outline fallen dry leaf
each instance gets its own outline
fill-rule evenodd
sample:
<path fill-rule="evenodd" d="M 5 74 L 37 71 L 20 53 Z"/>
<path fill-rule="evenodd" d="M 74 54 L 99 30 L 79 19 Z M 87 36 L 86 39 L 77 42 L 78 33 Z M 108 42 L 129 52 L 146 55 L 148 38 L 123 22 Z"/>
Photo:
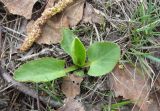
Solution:
<path fill-rule="evenodd" d="M 59 19 L 57 19 L 58 16 L 62 16 L 60 15 L 58 15 L 53 17 L 49 20 L 48 20 L 46 24 L 44 25 L 41 36 L 36 42 L 36 43 L 41 44 L 53 44 L 53 43 L 55 44 L 60 42 L 62 38 L 61 37 L 60 32 L 61 28 L 68 27 L 69 27 L 68 19 L 65 17 L 63 17 L 63 20 Z M 30 21 L 27 25 L 27 33 L 29 33 L 31 31 L 32 27 L 32 26 L 34 23 L 34 21 Z"/>
<path fill-rule="evenodd" d="M 85 111 L 85 109 L 83 105 L 79 102 L 77 100 L 71 99 L 66 99 L 63 106 L 56 111 Z"/>
<path fill-rule="evenodd" d="M 57 15 L 53 17 L 49 20 L 47 22 L 44 26 L 43 28 L 41 37 L 36 41 L 38 44 L 53 44 L 58 43 L 60 42 L 62 38 L 60 32 L 61 29 L 65 27 L 69 27 L 69 25 L 68 20 L 66 16 L 62 18 L 58 16 L 63 16 L 61 15 Z"/>
<path fill-rule="evenodd" d="M 28 50 L 33 44 L 33 43 L 39 39 L 42 33 L 43 26 L 45 25 L 50 18 L 57 14 L 61 12 L 74 1 L 72 0 L 60 0 L 59 2 L 58 0 L 58 4 L 57 2 L 53 7 L 49 8 L 46 8 L 41 15 L 34 23 L 32 27 L 32 29 L 27 35 L 27 36 L 19 49 L 22 52 L 24 52 Z"/>
<path fill-rule="evenodd" d="M 32 9 L 34 5 L 38 0 L 1 0 L 1 1 L 9 11 L 10 13 L 23 16 L 27 19 L 30 19 L 32 14 Z"/>
<path fill-rule="evenodd" d="M 47 22 L 43 28 L 41 36 L 36 42 L 39 44 L 55 44 L 60 42 L 62 38 L 61 35 L 60 31 L 62 28 L 72 26 L 70 27 L 77 25 L 80 21 L 81 20 L 83 15 L 83 11 L 85 0 L 79 0 L 69 6 L 62 12 L 58 14 L 57 14 L 54 16 L 49 20 Z M 54 6 L 54 4 L 55 0 L 49 0 L 47 5 L 46 8 L 48 8 Z M 33 23 L 34 22 L 29 22 L 27 28 L 28 26 L 27 30 L 29 30 L 26 32 L 29 32 L 32 27 Z"/>
<path fill-rule="evenodd" d="M 148 100 L 148 93 L 150 90 L 150 86 L 148 81 L 146 77 L 144 77 L 140 70 L 137 67 L 136 69 L 132 66 L 128 64 L 125 64 L 123 68 L 116 67 L 113 72 L 111 76 L 110 74 L 110 80 L 111 86 L 110 86 L 115 92 L 116 97 L 121 96 L 122 96 L 126 99 L 131 99 L 131 100 L 136 102 L 137 106 L 139 106 L 142 111 L 149 111 L 148 108 L 149 103 Z"/>
<path fill-rule="evenodd" d="M 62 14 L 63 16 L 67 16 L 67 19 L 68 17 L 70 27 L 76 26 L 81 20 L 83 16 L 83 12 L 85 0 L 77 0 L 77 1 L 72 4 L 72 5 L 65 9 L 63 13 Z"/>
<path fill-rule="evenodd" d="M 91 4 L 87 3 L 86 4 L 86 5 L 84 9 L 84 13 L 82 22 L 87 23 L 88 23 L 88 22 L 92 24 L 92 23 L 96 23 L 100 24 L 104 23 L 105 18 L 104 20 L 104 14 L 102 14 L 102 12 L 94 8 Z"/>
<path fill-rule="evenodd" d="M 61 88 L 63 92 L 67 98 L 74 98 L 78 95 L 80 94 L 80 85 L 83 80 L 83 78 L 74 74 L 71 74 L 66 77 L 64 77 L 63 82 L 61 86 Z"/>

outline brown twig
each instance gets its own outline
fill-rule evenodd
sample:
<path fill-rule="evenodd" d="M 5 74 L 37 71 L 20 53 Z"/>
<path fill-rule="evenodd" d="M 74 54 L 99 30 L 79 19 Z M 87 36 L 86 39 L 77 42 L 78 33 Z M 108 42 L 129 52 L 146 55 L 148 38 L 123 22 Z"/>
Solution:
<path fill-rule="evenodd" d="M 57 108 L 61 106 L 62 104 L 61 103 L 56 101 L 52 99 L 50 99 L 46 97 L 38 96 L 38 94 L 35 90 L 28 87 L 22 83 L 20 83 L 14 80 L 11 75 L 6 72 L 1 68 L 3 67 L 0 67 L 0 76 L 2 76 L 5 81 L 11 84 L 14 84 L 11 86 L 22 92 L 25 94 L 37 99 L 38 97 L 39 99 L 39 100 L 43 102 L 43 103 L 47 105 L 48 104 L 52 106 L 52 107 L 56 107 Z"/>
<path fill-rule="evenodd" d="M 20 46 L 20 51 L 24 52 L 25 51 L 29 49 L 32 45 L 40 36 L 42 32 L 42 28 L 47 21 L 49 19 L 54 15 L 60 12 L 65 8 L 71 3 L 74 1 L 72 0 L 60 0 L 54 7 L 45 9 L 40 18 L 39 18 L 35 21 L 33 26 L 31 32 L 30 31 L 27 38 L 26 36 L 26 38 L 21 47 Z"/>
<path fill-rule="evenodd" d="M 1 53 L 2 48 L 1 43 L 2 45 L 2 32 L 3 28 L 0 24 L 0 57 L 1 59 L 1 54 L 2 52 Z"/>

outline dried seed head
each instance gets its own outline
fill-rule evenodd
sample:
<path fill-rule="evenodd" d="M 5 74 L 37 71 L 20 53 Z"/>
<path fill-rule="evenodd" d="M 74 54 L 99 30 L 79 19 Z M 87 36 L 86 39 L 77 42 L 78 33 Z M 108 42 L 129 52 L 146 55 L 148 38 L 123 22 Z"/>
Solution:
<path fill-rule="evenodd" d="M 20 46 L 20 51 L 23 52 L 24 52 L 29 49 L 32 45 L 40 36 L 42 32 L 42 28 L 43 26 L 47 21 L 49 19 L 54 15 L 60 12 L 65 8 L 71 3 L 74 1 L 72 0 L 60 0 L 54 7 L 45 9 L 44 12 L 43 12 L 41 17 L 36 20 L 32 28 L 31 32 L 28 33 L 28 35 L 24 41 L 21 47 Z"/>

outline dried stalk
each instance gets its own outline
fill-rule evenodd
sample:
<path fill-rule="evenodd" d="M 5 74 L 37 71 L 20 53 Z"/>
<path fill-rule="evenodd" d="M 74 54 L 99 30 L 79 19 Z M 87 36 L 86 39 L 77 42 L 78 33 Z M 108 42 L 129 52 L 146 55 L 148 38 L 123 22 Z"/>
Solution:
<path fill-rule="evenodd" d="M 1 53 L 2 49 L 2 45 L 1 47 L 2 41 L 2 29 L 3 29 L 1 25 L 0 28 L 0 58 L 1 60 L 1 55 L 2 51 Z"/>
<path fill-rule="evenodd" d="M 54 15 L 60 12 L 65 8 L 71 3 L 74 1 L 72 0 L 60 0 L 54 7 L 45 9 L 40 18 L 37 19 L 34 24 L 31 31 L 26 38 L 23 43 L 21 47 L 20 46 L 20 51 L 24 52 L 29 49 L 32 45 L 40 36 L 42 32 L 42 28 L 47 21 L 49 19 Z"/>

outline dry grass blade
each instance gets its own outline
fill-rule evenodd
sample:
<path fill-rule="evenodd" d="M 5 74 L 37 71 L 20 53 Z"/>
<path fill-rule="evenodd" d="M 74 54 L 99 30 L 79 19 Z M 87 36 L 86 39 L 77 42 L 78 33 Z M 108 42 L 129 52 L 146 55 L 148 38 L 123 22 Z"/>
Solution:
<path fill-rule="evenodd" d="M 1 47 L 2 35 L 2 26 L 0 26 L 0 60 L 1 58 L 1 52 L 2 54 L 1 49 L 2 51 Z"/>
<path fill-rule="evenodd" d="M 29 49 L 32 45 L 40 36 L 42 32 L 42 28 L 43 26 L 47 21 L 49 19 L 54 15 L 57 14 L 57 13 L 62 11 L 67 6 L 74 1 L 72 0 L 60 0 L 54 7 L 45 9 L 44 12 L 43 12 L 41 17 L 36 20 L 32 28 L 32 30 L 28 35 L 28 36 L 25 40 L 21 47 L 20 46 L 20 51 L 24 52 L 25 51 Z"/>

